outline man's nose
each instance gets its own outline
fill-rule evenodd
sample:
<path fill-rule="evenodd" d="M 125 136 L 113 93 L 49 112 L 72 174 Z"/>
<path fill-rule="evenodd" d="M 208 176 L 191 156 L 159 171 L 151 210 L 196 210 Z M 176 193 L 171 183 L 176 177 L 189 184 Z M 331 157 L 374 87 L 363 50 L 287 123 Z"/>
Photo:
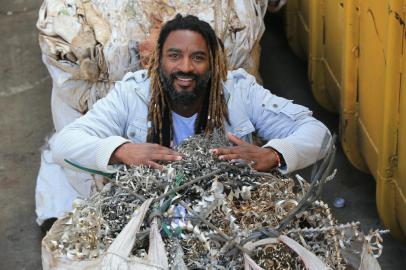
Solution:
<path fill-rule="evenodd" d="M 192 60 L 187 57 L 184 57 L 181 62 L 179 67 L 180 71 L 184 72 L 185 73 L 192 72 L 193 70 L 193 65 Z"/>

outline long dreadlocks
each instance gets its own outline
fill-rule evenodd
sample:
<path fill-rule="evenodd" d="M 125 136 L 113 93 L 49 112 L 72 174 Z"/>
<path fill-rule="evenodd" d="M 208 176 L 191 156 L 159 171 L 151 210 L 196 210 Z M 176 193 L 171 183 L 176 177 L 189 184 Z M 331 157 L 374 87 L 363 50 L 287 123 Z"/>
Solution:
<path fill-rule="evenodd" d="M 209 57 L 211 74 L 210 83 L 210 87 L 205 96 L 203 105 L 198 113 L 195 125 L 195 134 L 203 133 L 210 134 L 215 128 L 224 131 L 224 120 L 228 121 L 228 111 L 223 92 L 223 87 L 222 82 L 226 80 L 227 76 L 227 60 L 221 40 L 217 38 L 216 34 L 209 24 L 192 15 L 184 16 L 177 14 L 173 20 L 167 22 L 162 28 L 154 51 L 151 57 L 148 70 L 148 76 L 150 77 L 151 97 L 148 110 L 148 120 L 152 124 L 148 131 L 147 141 L 157 143 L 166 146 L 170 145 L 172 133 L 172 118 L 170 112 L 170 104 L 161 82 L 159 72 L 163 45 L 170 33 L 177 30 L 188 30 L 196 32 L 203 36 L 209 48 Z"/>

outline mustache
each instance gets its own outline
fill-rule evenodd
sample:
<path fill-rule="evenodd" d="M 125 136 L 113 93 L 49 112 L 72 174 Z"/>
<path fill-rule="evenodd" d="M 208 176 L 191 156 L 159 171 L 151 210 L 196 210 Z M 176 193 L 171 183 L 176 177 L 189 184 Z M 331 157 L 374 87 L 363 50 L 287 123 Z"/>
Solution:
<path fill-rule="evenodd" d="M 200 78 L 199 77 L 197 74 L 190 72 L 187 73 L 179 71 L 171 74 L 170 75 L 171 79 L 173 80 L 177 77 L 190 78 L 196 81 Z"/>

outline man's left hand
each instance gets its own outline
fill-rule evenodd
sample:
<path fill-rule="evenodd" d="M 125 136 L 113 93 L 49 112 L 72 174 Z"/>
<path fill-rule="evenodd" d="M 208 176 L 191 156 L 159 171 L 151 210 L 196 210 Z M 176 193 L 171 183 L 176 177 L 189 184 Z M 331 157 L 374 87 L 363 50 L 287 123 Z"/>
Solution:
<path fill-rule="evenodd" d="M 249 162 L 253 163 L 252 167 L 256 170 L 265 172 L 270 170 L 278 166 L 278 157 L 276 157 L 277 153 L 272 149 L 259 147 L 255 145 L 246 142 L 240 139 L 234 135 L 229 132 L 227 135 L 230 141 L 237 145 L 232 147 L 227 147 L 212 149 L 212 153 L 218 156 L 219 160 L 236 160 L 240 159 Z"/>

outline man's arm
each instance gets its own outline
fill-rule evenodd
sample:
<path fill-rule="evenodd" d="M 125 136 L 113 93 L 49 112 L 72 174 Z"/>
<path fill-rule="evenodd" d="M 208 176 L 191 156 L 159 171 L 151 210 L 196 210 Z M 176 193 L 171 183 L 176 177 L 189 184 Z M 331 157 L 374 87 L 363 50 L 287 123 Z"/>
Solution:
<path fill-rule="evenodd" d="M 282 173 L 286 173 L 309 166 L 325 155 L 329 143 L 322 143 L 331 141 L 331 135 L 326 126 L 312 116 L 312 112 L 307 108 L 300 105 L 294 104 L 289 100 L 271 94 L 270 91 L 257 84 L 254 77 L 239 69 L 239 77 L 246 77 L 238 81 L 235 86 L 237 91 L 233 91 L 233 94 L 238 95 L 238 98 L 242 100 L 243 108 L 257 131 L 257 134 L 267 143 L 261 148 L 269 148 L 276 151 L 269 151 L 269 158 L 263 158 L 264 151 L 253 145 L 245 145 L 243 148 L 239 145 L 231 149 L 222 149 L 217 153 L 225 159 L 244 159 L 250 161 L 254 161 L 254 168 L 261 170 L 274 167 L 277 159 L 276 154 L 280 154 L 286 165 L 279 168 Z M 261 166 L 255 167 L 259 162 Z"/>
<path fill-rule="evenodd" d="M 171 149 L 156 144 L 146 143 L 133 143 L 126 138 L 125 131 L 129 121 L 130 113 L 137 118 L 138 114 L 144 113 L 147 108 L 145 103 L 134 97 L 134 92 L 129 94 L 130 91 L 135 91 L 133 84 L 123 81 L 116 84 L 115 88 L 104 98 L 98 101 L 93 108 L 85 115 L 64 128 L 57 136 L 55 143 L 51 146 L 55 161 L 64 166 L 67 166 L 65 159 L 67 159 L 82 166 L 106 172 L 114 172 L 109 168 L 109 164 L 122 163 L 129 165 L 139 165 L 141 164 L 157 168 L 163 167 L 155 161 L 164 160 L 168 161 L 181 159 L 181 155 Z"/>
<path fill-rule="evenodd" d="M 95 104 L 94 108 L 86 114 L 65 127 L 57 134 L 55 142 L 51 147 L 54 159 L 58 163 L 63 166 L 68 166 L 64 160 L 67 159 L 80 165 L 97 170 L 106 171 L 111 155 L 118 146 L 130 141 L 124 138 L 124 131 L 127 119 L 127 103 L 124 101 L 126 97 L 125 93 L 121 88 L 121 82 L 116 84 L 115 88 L 104 98 Z"/>
<path fill-rule="evenodd" d="M 280 168 L 281 172 L 286 173 L 309 166 L 325 156 L 331 138 L 331 134 L 326 126 L 318 120 L 312 117 L 312 112 L 306 107 L 292 103 L 291 101 L 271 94 L 270 91 L 255 83 L 252 83 L 248 93 L 252 106 L 250 106 L 251 119 L 260 137 L 268 142 L 262 147 L 271 147 L 280 153 L 283 157 L 287 167 Z"/>

